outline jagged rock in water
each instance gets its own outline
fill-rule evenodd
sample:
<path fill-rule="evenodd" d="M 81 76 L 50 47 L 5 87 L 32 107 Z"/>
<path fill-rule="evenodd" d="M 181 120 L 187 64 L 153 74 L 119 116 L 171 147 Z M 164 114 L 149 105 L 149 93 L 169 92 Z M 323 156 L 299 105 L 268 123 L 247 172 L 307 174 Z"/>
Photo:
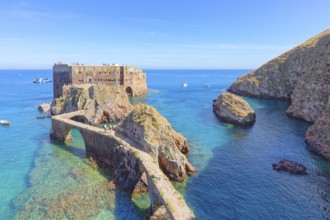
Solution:
<path fill-rule="evenodd" d="M 220 94 L 213 102 L 213 110 L 214 112 L 223 122 L 228 123 L 244 126 L 252 125 L 255 121 L 256 117 L 255 113 L 248 103 L 242 98 L 236 95 L 227 92 Z"/>
<path fill-rule="evenodd" d="M 282 171 L 281 170 L 289 172 L 293 174 L 300 174 L 304 175 L 307 174 L 305 166 L 301 164 L 287 160 L 288 159 L 284 159 L 279 162 L 274 164 L 272 164 L 273 169 L 278 171 Z"/>
<path fill-rule="evenodd" d="M 38 107 L 38 110 L 42 112 L 48 112 L 50 110 L 51 106 L 51 105 L 47 103 L 42 103 L 44 104 L 40 104 Z"/>
<path fill-rule="evenodd" d="M 125 117 L 133 108 L 129 101 L 128 97 L 125 91 L 122 87 L 119 87 L 107 85 L 89 85 L 66 86 L 63 87 L 63 96 L 53 101 L 51 110 L 53 115 L 71 112 L 79 110 L 85 110 L 87 111 L 85 116 L 90 124 L 97 124 L 109 122 L 115 122 L 119 121 Z"/>
<path fill-rule="evenodd" d="M 244 95 L 258 97 L 290 100 L 291 104 L 287 110 L 287 114 L 316 124 L 307 131 L 306 140 L 312 150 L 329 159 L 329 147 L 330 131 L 326 117 L 330 115 L 326 109 L 330 93 L 330 28 L 298 46 L 270 61 L 256 70 L 239 78 L 235 81 L 228 90 L 234 93 Z"/>
<path fill-rule="evenodd" d="M 166 119 L 158 113 L 156 109 L 146 104 L 138 104 L 134 109 L 122 122 L 118 127 L 118 130 L 141 145 L 142 150 L 153 156 L 163 170 L 165 174 L 174 180 L 181 181 L 185 179 L 187 173 L 189 174 L 196 171 L 194 167 L 189 162 L 184 154 L 189 152 L 189 147 L 186 139 L 174 130 Z"/>

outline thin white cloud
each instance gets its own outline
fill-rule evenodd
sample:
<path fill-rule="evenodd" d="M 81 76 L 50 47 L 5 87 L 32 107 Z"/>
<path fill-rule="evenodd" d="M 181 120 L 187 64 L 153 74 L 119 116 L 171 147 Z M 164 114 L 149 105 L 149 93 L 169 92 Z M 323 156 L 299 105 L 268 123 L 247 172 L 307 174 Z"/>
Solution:
<path fill-rule="evenodd" d="M 4 13 L 10 16 L 17 18 L 27 19 L 32 20 L 51 19 L 73 19 L 77 17 L 76 15 L 71 13 L 59 12 L 55 13 L 51 12 L 40 11 L 25 9 L 15 9 L 13 10 L 5 11 Z"/>

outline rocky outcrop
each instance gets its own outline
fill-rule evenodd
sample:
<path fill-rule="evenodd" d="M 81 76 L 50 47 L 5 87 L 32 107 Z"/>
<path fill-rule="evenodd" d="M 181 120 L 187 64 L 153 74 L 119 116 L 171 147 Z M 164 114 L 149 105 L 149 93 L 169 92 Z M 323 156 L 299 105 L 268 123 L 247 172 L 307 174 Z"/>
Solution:
<path fill-rule="evenodd" d="M 235 83 L 230 86 L 229 91 L 239 94 L 264 98 L 287 99 L 293 98 L 290 112 L 300 109 L 300 111 L 311 107 L 311 102 L 315 103 L 320 102 L 324 104 L 327 98 L 315 96 L 315 101 L 311 95 L 320 91 L 329 92 L 329 86 L 330 46 L 330 29 L 322 33 L 274 59 L 270 61 L 256 70 L 248 74 L 237 79 Z M 323 106 L 309 110 L 309 115 L 318 115 Z M 308 120 L 308 117 L 304 118 L 303 115 L 297 112 L 296 116 Z M 314 117 L 310 117 L 312 122 Z"/>
<path fill-rule="evenodd" d="M 51 108 L 50 104 L 46 103 L 42 103 L 44 104 L 40 104 L 38 107 L 38 110 L 42 112 L 48 112 L 50 109 Z"/>
<path fill-rule="evenodd" d="M 123 134 L 141 145 L 142 150 L 150 154 L 159 164 L 159 165 L 167 176 L 174 180 L 181 181 L 185 179 L 186 175 L 195 172 L 195 168 L 190 164 L 184 154 L 189 153 L 189 147 L 186 139 L 180 134 L 175 131 L 167 120 L 159 114 L 155 108 L 145 104 L 139 104 L 134 109 L 123 121 L 119 126 L 117 130 L 123 133 Z"/>
<path fill-rule="evenodd" d="M 141 194 L 148 191 L 148 183 L 146 173 L 143 173 L 140 179 L 136 184 L 132 193 L 132 196 L 140 195 Z"/>
<path fill-rule="evenodd" d="M 167 212 L 166 207 L 162 205 L 163 206 L 158 207 L 158 208 L 152 215 L 149 219 L 152 220 L 166 220 L 171 219 Z"/>
<path fill-rule="evenodd" d="M 330 93 L 330 28 L 298 46 L 276 58 L 270 61 L 256 70 L 246 75 L 239 78 L 229 89 L 233 93 L 255 97 L 281 99 L 291 100 L 291 104 L 287 110 L 287 115 L 296 117 L 315 124 L 308 131 L 306 135 L 306 140 L 312 150 L 329 159 L 329 148 L 330 130 L 328 125 L 327 116 L 329 116 L 327 105 Z"/>
<path fill-rule="evenodd" d="M 109 122 L 115 122 L 119 121 L 125 117 L 133 108 L 129 101 L 128 97 L 125 91 L 122 87 L 119 87 L 107 85 L 89 85 L 85 85 L 69 86 L 63 86 L 63 96 L 53 101 L 51 109 L 53 115 L 72 112 L 79 110 L 86 110 L 86 118 L 90 124 L 97 124 Z"/>
<path fill-rule="evenodd" d="M 273 169 L 279 171 L 285 171 L 289 172 L 293 174 L 300 174 L 305 175 L 307 174 L 305 166 L 301 164 L 287 160 L 288 159 L 284 159 L 279 162 L 274 164 L 272 164 Z"/>
<path fill-rule="evenodd" d="M 255 121 L 256 117 L 255 113 L 248 103 L 242 98 L 236 95 L 227 92 L 220 94 L 213 102 L 213 110 L 214 112 L 223 122 L 228 123 L 244 126 L 252 125 Z"/>
<path fill-rule="evenodd" d="M 306 141 L 309 145 L 309 149 L 321 155 L 327 159 L 330 160 L 330 95 L 329 97 L 326 109 L 322 112 L 321 116 L 317 119 L 313 125 L 309 127 L 306 133 Z"/>

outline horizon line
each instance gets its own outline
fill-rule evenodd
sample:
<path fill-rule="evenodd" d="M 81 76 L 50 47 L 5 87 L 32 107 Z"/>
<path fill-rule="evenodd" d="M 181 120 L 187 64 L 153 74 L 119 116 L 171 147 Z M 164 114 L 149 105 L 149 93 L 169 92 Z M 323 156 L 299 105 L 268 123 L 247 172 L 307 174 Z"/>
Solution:
<path fill-rule="evenodd" d="M 152 70 L 253 70 L 257 68 L 172 68 L 174 67 L 166 68 L 143 68 L 137 67 L 141 69 Z M 52 70 L 52 68 L 0 68 L 0 71 L 7 70 Z"/>

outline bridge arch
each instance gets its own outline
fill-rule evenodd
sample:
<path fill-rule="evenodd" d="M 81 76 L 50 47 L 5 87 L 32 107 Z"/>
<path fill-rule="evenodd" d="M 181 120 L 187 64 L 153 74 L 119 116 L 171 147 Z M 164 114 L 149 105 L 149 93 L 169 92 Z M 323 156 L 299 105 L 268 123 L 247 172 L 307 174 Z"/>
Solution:
<path fill-rule="evenodd" d="M 91 124 L 87 118 L 83 115 L 76 115 L 70 118 L 70 119 L 74 121 L 79 122 L 81 123 L 90 125 Z"/>
<path fill-rule="evenodd" d="M 127 87 L 125 90 L 126 93 L 129 97 L 133 97 L 133 89 L 131 87 Z"/>
<path fill-rule="evenodd" d="M 52 127 L 50 136 L 52 140 L 63 142 L 70 136 L 73 128 L 79 129 L 85 144 L 85 149 L 87 157 L 91 157 L 97 162 L 112 167 L 116 170 L 114 178 L 114 182 L 119 185 L 123 190 L 133 190 L 137 182 L 145 171 L 147 177 L 148 187 L 151 204 L 150 210 L 153 211 L 159 206 L 164 206 L 170 219 L 195 219 L 195 216 L 185 202 L 181 194 L 177 192 L 166 176 L 160 169 L 158 163 L 148 154 L 137 149 L 141 148 L 130 140 L 117 134 L 110 132 L 105 132 L 104 129 L 85 124 L 72 120 L 73 117 L 84 114 L 84 110 L 51 117 L 52 119 Z"/>

